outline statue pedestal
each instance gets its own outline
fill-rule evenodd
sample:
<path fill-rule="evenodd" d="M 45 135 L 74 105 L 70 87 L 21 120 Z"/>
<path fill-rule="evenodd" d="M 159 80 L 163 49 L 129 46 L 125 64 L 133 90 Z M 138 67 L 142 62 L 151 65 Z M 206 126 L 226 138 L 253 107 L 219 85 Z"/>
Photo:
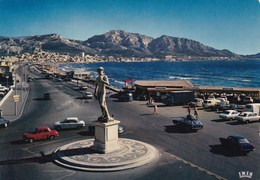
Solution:
<path fill-rule="evenodd" d="M 95 122 L 95 137 L 93 149 L 98 152 L 103 153 L 108 153 L 116 151 L 120 149 L 120 148 L 118 144 L 118 125 L 120 122 L 121 121 L 113 120 L 105 123 L 99 122 Z"/>

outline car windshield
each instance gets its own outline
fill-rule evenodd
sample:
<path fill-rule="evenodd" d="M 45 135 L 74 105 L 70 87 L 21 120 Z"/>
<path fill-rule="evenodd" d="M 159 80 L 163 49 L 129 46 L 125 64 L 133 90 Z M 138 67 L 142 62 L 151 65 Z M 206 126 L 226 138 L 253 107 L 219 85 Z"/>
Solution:
<path fill-rule="evenodd" d="M 249 142 L 246 138 L 242 138 L 237 140 L 239 141 L 237 142 L 242 143 L 249 143 Z"/>
<path fill-rule="evenodd" d="M 231 113 L 227 111 L 226 111 L 222 113 L 225 114 L 227 115 Z"/>
<path fill-rule="evenodd" d="M 246 113 L 242 113 L 241 115 L 240 113 L 240 116 L 245 117 L 248 115 Z"/>

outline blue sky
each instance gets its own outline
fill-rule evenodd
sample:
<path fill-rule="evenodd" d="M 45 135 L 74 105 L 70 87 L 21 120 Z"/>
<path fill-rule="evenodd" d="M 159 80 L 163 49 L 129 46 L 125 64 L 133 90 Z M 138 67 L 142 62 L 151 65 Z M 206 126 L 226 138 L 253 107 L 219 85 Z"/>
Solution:
<path fill-rule="evenodd" d="M 137 33 L 157 38 L 163 35 L 186 38 L 198 41 L 206 45 L 219 49 L 227 49 L 239 54 L 253 54 L 260 53 L 260 2 L 257 0 L 0 0 L 0 36 L 9 36 L 13 37 L 20 36 L 41 35 L 45 34 L 56 33 L 66 38 L 81 40 L 86 40 L 92 36 L 102 34 L 111 30 L 123 30 L 127 32 Z"/>

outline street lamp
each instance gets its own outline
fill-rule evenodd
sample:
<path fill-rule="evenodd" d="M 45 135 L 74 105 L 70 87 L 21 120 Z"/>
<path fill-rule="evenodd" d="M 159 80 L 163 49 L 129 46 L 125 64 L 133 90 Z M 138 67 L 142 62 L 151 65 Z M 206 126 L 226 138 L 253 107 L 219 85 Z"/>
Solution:
<path fill-rule="evenodd" d="M 7 86 L 8 89 L 9 83 L 8 85 L 9 81 L 8 82 L 9 78 L 9 75 L 6 75 L 7 84 L 6 82 Z"/>

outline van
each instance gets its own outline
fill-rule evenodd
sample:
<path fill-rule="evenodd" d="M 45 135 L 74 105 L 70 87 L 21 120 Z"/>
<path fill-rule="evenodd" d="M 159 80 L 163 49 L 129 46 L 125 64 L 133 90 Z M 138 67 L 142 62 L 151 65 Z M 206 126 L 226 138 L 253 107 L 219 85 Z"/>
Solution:
<path fill-rule="evenodd" d="M 256 115 L 260 115 L 260 103 L 252 103 L 250 104 L 246 104 L 246 108 L 245 108 L 247 112 L 253 112 L 258 114 Z"/>
<path fill-rule="evenodd" d="M 220 106 L 225 106 L 229 105 L 229 101 L 226 99 L 228 98 L 222 97 L 216 99 L 219 100 L 220 100 Z"/>
<path fill-rule="evenodd" d="M 203 106 L 203 99 L 199 98 L 195 98 L 190 104 L 192 105 L 190 106 L 196 107 L 194 106 L 199 107 Z"/>
<path fill-rule="evenodd" d="M 203 102 L 203 106 L 204 108 L 208 108 L 213 106 L 218 105 L 222 102 L 221 101 L 217 99 L 208 99 Z"/>

